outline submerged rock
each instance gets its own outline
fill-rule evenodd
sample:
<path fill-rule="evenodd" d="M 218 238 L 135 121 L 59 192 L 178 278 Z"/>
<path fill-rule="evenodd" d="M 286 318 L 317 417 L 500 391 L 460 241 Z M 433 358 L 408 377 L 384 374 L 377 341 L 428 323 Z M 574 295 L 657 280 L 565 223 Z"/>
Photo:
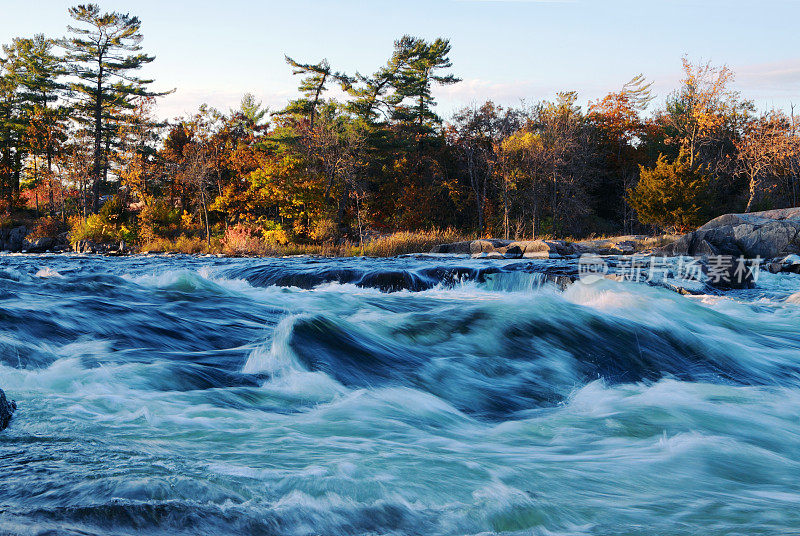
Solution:
<path fill-rule="evenodd" d="M 5 429 L 8 425 L 13 413 L 17 407 L 15 401 L 8 401 L 2 389 L 0 389 L 0 430 Z"/>
<path fill-rule="evenodd" d="M 767 263 L 766 266 L 767 270 L 772 273 L 789 273 L 800 274 L 800 255 L 793 254 L 782 258 L 774 259 Z"/>

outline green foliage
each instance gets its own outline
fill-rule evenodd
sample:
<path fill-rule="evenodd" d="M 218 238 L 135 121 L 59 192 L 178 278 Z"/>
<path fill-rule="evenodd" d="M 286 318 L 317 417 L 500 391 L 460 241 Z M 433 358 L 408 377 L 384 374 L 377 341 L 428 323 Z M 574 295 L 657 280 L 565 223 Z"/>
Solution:
<path fill-rule="evenodd" d="M 659 157 L 654 168 L 640 167 L 640 180 L 635 188 L 629 190 L 629 201 L 638 214 L 640 222 L 654 224 L 662 228 L 678 231 L 688 231 L 703 223 L 705 218 L 704 208 L 709 186 L 709 177 L 697 169 L 692 167 L 686 151 L 682 150 L 676 160 L 670 163 L 663 154 Z"/>
<path fill-rule="evenodd" d="M 81 240 L 88 240 L 97 243 L 117 242 L 123 240 L 130 243 L 134 242 L 136 238 L 135 230 L 125 224 L 114 225 L 109 222 L 99 214 L 91 214 L 84 219 L 74 218 L 72 221 L 70 233 L 70 241 L 74 243 Z"/>
<path fill-rule="evenodd" d="M 135 242 L 137 238 L 136 228 L 130 220 L 130 214 L 125 205 L 119 197 L 116 196 L 106 202 L 97 214 L 91 214 L 85 218 L 76 217 L 71 220 L 70 241 L 74 243 L 80 240 L 89 240 L 97 243 L 125 241 L 129 243 Z"/>
<path fill-rule="evenodd" d="M 180 231 L 180 226 L 181 218 L 177 209 L 164 199 L 152 199 L 148 204 L 143 207 L 139 214 L 140 236 L 143 240 L 152 240 L 158 238 L 170 238 L 178 235 Z"/>

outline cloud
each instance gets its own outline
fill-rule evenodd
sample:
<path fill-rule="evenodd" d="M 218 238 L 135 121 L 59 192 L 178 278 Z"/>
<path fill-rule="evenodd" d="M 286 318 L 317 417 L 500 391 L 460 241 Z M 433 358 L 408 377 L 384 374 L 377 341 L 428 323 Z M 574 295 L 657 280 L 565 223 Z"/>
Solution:
<path fill-rule="evenodd" d="M 767 94 L 778 95 L 797 94 L 800 89 L 800 57 L 776 62 L 770 62 L 740 66 L 735 69 L 737 86 L 744 90 L 752 90 Z"/>

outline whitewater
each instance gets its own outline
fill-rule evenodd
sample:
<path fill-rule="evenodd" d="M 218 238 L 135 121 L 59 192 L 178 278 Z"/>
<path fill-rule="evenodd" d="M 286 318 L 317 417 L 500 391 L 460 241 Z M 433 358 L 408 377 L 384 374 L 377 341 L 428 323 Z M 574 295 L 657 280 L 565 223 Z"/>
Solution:
<path fill-rule="evenodd" d="M 756 288 L 686 296 L 665 288 L 608 280 L 557 286 L 544 273 L 567 273 L 575 261 L 488 260 L 441 256 L 412 256 L 390 259 L 269 259 L 168 256 L 115 257 L 46 255 L 0 255 L 0 387 L 19 405 L 8 429 L 0 432 L 0 535 L 175 535 L 204 534 L 303 535 L 759 535 L 800 534 L 800 304 L 786 298 L 800 290 L 800 275 L 761 273 Z"/>

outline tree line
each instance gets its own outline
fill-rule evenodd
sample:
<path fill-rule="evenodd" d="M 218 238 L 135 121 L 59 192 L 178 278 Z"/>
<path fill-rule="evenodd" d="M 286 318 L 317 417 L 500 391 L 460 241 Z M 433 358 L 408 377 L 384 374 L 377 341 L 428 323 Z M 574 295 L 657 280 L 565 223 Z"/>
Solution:
<path fill-rule="evenodd" d="M 326 59 L 309 63 L 286 56 L 287 65 L 299 79 L 298 96 L 281 110 L 267 110 L 250 94 L 226 112 L 203 105 L 195 113 L 166 122 L 157 118 L 156 105 L 161 93 L 136 73 L 155 58 L 142 51 L 141 20 L 89 4 L 71 8 L 67 36 L 17 38 L 2 48 L 0 74 L 0 224 L 9 225 L 26 218 L 48 231 L 70 227 L 74 238 L 147 242 L 191 236 L 208 241 L 237 237 L 277 242 L 361 241 L 374 234 L 398 230 L 456 229 L 466 234 L 512 238 L 684 231 L 722 213 L 798 206 L 800 143 L 793 111 L 757 112 L 754 103 L 732 89 L 733 74 L 728 68 L 683 61 L 683 80 L 654 110 L 651 86 L 641 74 L 583 109 L 575 91 L 560 92 L 552 99 L 508 108 L 489 101 L 460 109 L 445 121 L 436 111 L 435 88 L 460 82 L 452 70 L 448 39 L 398 38 L 385 64 L 371 74 L 338 72 Z"/>

